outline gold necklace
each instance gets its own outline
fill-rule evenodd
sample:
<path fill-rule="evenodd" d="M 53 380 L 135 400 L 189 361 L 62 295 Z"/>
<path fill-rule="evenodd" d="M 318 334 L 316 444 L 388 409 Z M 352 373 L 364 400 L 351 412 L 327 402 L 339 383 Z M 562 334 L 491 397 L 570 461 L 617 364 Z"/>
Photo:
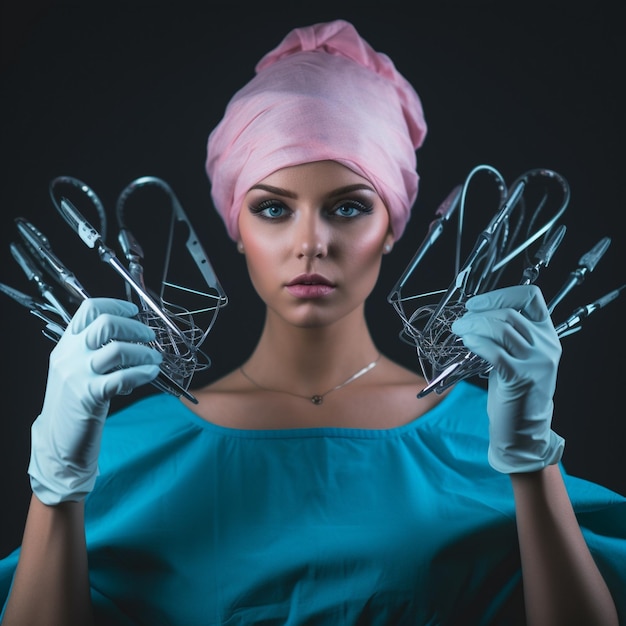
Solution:
<path fill-rule="evenodd" d="M 377 357 L 372 361 L 343 382 L 320 394 L 315 394 L 311 396 L 297 394 L 289 391 L 273 389 L 261 385 L 249 376 L 242 366 L 239 369 L 242 375 L 254 385 L 262 390 L 287 394 L 308 400 L 315 405 L 322 405 L 325 396 L 332 392 L 342 388 L 359 378 L 374 368 L 377 364 L 381 356 L 380 352 Z"/>

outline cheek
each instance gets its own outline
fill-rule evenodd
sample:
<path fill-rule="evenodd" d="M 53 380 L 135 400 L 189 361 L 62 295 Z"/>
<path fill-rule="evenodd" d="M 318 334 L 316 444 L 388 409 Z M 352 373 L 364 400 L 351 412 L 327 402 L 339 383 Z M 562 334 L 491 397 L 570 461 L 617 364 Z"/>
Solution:
<path fill-rule="evenodd" d="M 378 267 L 381 261 L 382 253 L 386 238 L 386 230 L 382 228 L 365 230 L 358 235 L 345 242 L 344 247 L 348 255 L 364 268 Z"/>
<path fill-rule="evenodd" d="M 362 238 L 352 243 L 344 249 L 345 259 L 344 267 L 347 271 L 345 278 L 348 281 L 356 288 L 361 297 L 366 296 L 374 287 L 378 279 L 380 272 L 382 260 L 382 248 L 384 244 L 380 236 Z"/>
<path fill-rule="evenodd" d="M 265 234 L 262 228 L 255 228 L 255 224 L 251 220 L 244 208 L 239 217 L 239 229 L 240 237 L 244 252 L 249 274 L 253 282 L 256 283 L 258 277 L 263 277 L 264 271 L 270 265 L 273 248 L 271 234 Z"/>
<path fill-rule="evenodd" d="M 246 237 L 242 236 L 242 242 L 244 247 L 246 264 L 251 282 L 257 291 L 261 296 L 269 290 L 272 289 L 276 279 L 278 261 L 277 260 L 278 249 L 276 239 L 262 237 L 257 233 L 252 237 Z"/>
<path fill-rule="evenodd" d="M 271 263 L 270 258 L 270 254 L 268 254 L 268 250 L 272 250 L 266 246 L 259 245 L 258 241 L 249 241 L 244 242 L 245 256 L 247 265 L 250 275 L 255 282 L 258 277 L 262 277 Z"/>

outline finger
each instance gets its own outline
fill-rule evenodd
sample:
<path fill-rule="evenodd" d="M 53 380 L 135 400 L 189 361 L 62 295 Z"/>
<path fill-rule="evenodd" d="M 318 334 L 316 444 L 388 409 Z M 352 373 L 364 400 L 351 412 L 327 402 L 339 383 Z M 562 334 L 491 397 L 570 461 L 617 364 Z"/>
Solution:
<path fill-rule="evenodd" d="M 542 321 L 550 316 L 541 290 L 535 285 L 516 285 L 495 290 L 469 298 L 466 303 L 467 311 L 476 313 L 489 310 L 510 308 L 521 312 L 527 318 L 534 321 Z"/>
<path fill-rule="evenodd" d="M 140 365 L 130 368 L 116 370 L 102 377 L 101 382 L 102 397 L 110 398 L 115 395 L 125 395 L 133 391 L 135 388 L 153 381 L 159 373 L 159 369 L 158 365 Z"/>
<path fill-rule="evenodd" d="M 162 361 L 162 355 L 155 349 L 144 344 L 136 343 L 130 343 L 119 341 L 111 341 L 100 348 L 94 351 L 91 360 L 91 369 L 97 374 L 106 374 L 118 368 L 127 368 L 144 365 L 160 365 Z"/>
<path fill-rule="evenodd" d="M 87 347 L 91 349 L 97 349 L 111 341 L 118 340 L 118 341 L 147 343 L 155 339 L 155 334 L 153 330 L 138 320 L 107 313 L 103 313 L 98 316 L 87 328 L 85 332 L 85 342 Z"/>
<path fill-rule="evenodd" d="M 488 363 L 505 379 L 511 379 L 520 369 L 523 359 L 520 359 L 514 351 L 509 351 L 500 344 L 492 340 L 479 336 L 470 334 L 463 338 L 464 344 L 472 353 L 476 354 Z"/>
<path fill-rule="evenodd" d="M 83 330 L 102 314 L 107 313 L 114 315 L 125 317 L 133 317 L 138 314 L 138 309 L 136 305 L 128 301 L 114 298 L 89 298 L 81 303 L 70 323 L 69 327 L 74 335 L 79 333 Z"/>
<path fill-rule="evenodd" d="M 536 323 L 531 321 L 518 311 L 511 309 L 501 309 L 497 310 L 491 310 L 481 313 L 467 313 L 462 317 L 454 321 L 451 328 L 453 332 L 463 338 L 469 334 L 492 339 L 511 352 L 518 352 L 523 349 L 531 348 L 535 345 Z"/>

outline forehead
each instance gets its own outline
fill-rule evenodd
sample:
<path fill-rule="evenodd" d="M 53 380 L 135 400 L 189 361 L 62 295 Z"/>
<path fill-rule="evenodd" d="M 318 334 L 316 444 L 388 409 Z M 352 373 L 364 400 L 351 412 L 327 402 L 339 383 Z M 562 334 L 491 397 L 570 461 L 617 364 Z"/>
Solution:
<path fill-rule="evenodd" d="M 313 185 L 318 189 L 322 188 L 332 188 L 349 185 L 361 184 L 374 189 L 369 181 L 341 163 L 329 160 L 306 163 L 287 167 L 277 170 L 257 183 L 267 185 L 281 187 L 300 187 L 304 188 Z"/>

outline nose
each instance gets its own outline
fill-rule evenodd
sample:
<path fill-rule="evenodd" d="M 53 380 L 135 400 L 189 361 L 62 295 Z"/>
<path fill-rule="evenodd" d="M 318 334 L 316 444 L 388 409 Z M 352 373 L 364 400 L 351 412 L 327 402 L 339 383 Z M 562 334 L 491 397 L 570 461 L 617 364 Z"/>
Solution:
<path fill-rule="evenodd" d="M 301 214 L 296 227 L 295 244 L 296 252 L 299 258 L 321 258 L 327 255 L 329 242 L 329 233 L 327 225 L 324 224 L 321 216 L 315 212 Z"/>

